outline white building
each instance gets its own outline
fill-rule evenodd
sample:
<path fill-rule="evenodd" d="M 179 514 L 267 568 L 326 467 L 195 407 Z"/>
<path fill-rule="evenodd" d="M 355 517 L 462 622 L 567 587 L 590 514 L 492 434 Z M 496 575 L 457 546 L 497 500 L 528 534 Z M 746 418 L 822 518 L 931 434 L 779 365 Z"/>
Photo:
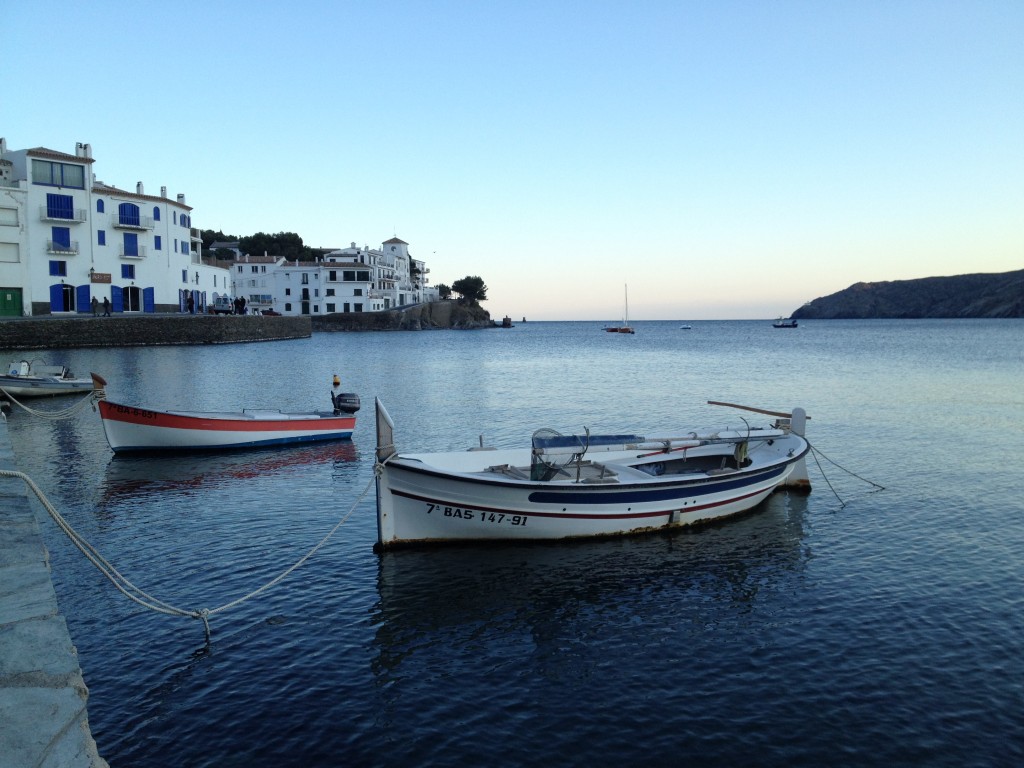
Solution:
<path fill-rule="evenodd" d="M 191 226 L 191 211 L 182 193 L 170 199 L 164 186 L 158 196 L 145 194 L 142 182 L 137 182 L 134 193 L 96 180 L 91 145 L 78 143 L 74 155 L 43 148 L 9 150 L 5 139 L 0 138 L 0 316 L 91 313 L 92 298 L 109 301 L 113 313 L 186 312 L 190 296 L 196 312 L 202 312 L 216 296 L 230 292 L 228 270 L 202 264 L 200 232 Z"/>
<path fill-rule="evenodd" d="M 273 257 L 243 257 L 232 266 L 232 287 L 236 294 L 245 297 L 248 309 L 259 310 L 272 309 L 284 315 L 319 315 L 340 313 L 381 311 L 405 305 L 438 300 L 437 290 L 427 287 L 429 271 L 423 261 L 413 259 L 408 252 L 408 244 L 396 237 L 384 242 L 381 249 L 359 248 L 353 242 L 350 247 L 331 252 L 314 262 L 292 262 Z"/>

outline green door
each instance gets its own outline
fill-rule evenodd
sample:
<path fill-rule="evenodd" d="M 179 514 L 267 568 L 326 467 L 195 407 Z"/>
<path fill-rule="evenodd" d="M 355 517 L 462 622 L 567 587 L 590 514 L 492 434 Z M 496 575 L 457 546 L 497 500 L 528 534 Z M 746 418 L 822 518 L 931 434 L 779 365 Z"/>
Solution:
<path fill-rule="evenodd" d="M 23 315 L 22 288 L 12 288 L 0 287 L 0 316 L 14 316 L 19 317 Z"/>

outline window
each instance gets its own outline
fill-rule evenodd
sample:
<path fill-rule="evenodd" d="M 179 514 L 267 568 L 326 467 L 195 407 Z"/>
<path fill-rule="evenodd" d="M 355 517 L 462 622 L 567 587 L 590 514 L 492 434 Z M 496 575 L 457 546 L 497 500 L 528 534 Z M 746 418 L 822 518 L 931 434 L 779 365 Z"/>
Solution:
<path fill-rule="evenodd" d="M 47 193 L 47 217 L 51 219 L 74 219 L 74 201 L 72 195 L 67 195 Z"/>
<path fill-rule="evenodd" d="M 175 210 L 173 213 L 173 223 L 176 224 L 178 223 L 177 213 Z"/>
<path fill-rule="evenodd" d="M 361 288 L 357 288 L 353 289 L 353 295 L 356 296 L 361 296 L 363 295 L 362 290 Z"/>
<path fill-rule="evenodd" d="M 97 233 L 98 241 L 98 245 L 102 246 L 106 245 L 105 230 L 98 230 Z"/>
<path fill-rule="evenodd" d="M 70 233 L 70 228 L 66 227 L 52 227 L 51 230 L 52 241 L 54 249 L 70 250 L 71 246 Z"/>
<path fill-rule="evenodd" d="M 331 288 L 327 288 L 325 292 L 326 296 L 330 297 L 335 295 L 335 289 Z"/>
<path fill-rule="evenodd" d="M 243 272 L 243 268 L 240 264 L 237 268 L 238 273 L 242 273 Z"/>
<path fill-rule="evenodd" d="M 154 238 L 154 249 L 158 251 L 162 249 L 162 236 L 156 235 Z"/>
<path fill-rule="evenodd" d="M 285 290 L 285 294 L 286 296 L 290 296 L 291 294 L 290 288 L 286 288 Z"/>
<path fill-rule="evenodd" d="M 123 279 L 134 280 L 135 278 L 135 264 L 121 264 L 121 276 Z"/>
<path fill-rule="evenodd" d="M 178 251 L 178 246 L 179 242 L 177 238 L 175 238 L 174 241 L 174 252 L 177 253 Z"/>
<path fill-rule="evenodd" d="M 182 283 L 187 283 L 188 281 L 188 274 L 186 269 L 182 269 Z"/>
<path fill-rule="evenodd" d="M 286 303 L 284 308 L 286 312 L 290 312 L 292 310 L 292 306 L 291 303 Z"/>
<path fill-rule="evenodd" d="M 124 233 L 124 256 L 139 256 L 138 241 L 138 235 L 135 233 Z"/>
<path fill-rule="evenodd" d="M 354 306 L 354 311 L 357 312 L 362 312 L 363 310 L 363 304 L 361 303 L 355 303 Z"/>
<path fill-rule="evenodd" d="M 96 209 L 97 213 L 104 213 L 104 202 L 101 198 L 96 201 Z"/>
<path fill-rule="evenodd" d="M 32 159 L 32 183 L 47 185 L 62 186 L 80 189 L 84 189 L 84 167 L 82 166 Z"/>
<path fill-rule="evenodd" d="M 259 269 L 258 266 L 254 265 L 251 268 L 251 272 L 254 273 L 258 273 Z"/>
<path fill-rule="evenodd" d="M 66 261 L 58 260 L 51 260 L 49 263 L 49 274 L 52 276 L 60 276 L 62 277 L 67 275 L 67 271 L 66 267 L 67 265 Z"/>
<path fill-rule="evenodd" d="M 329 303 L 327 304 L 326 305 L 326 312 L 329 313 L 333 313 L 336 311 L 335 307 L 337 306 L 333 303 Z"/>
<path fill-rule="evenodd" d="M 309 283 L 309 274 L 307 273 L 303 273 L 302 276 L 301 284 L 306 285 L 310 284 Z"/>
<path fill-rule="evenodd" d="M 118 208 L 119 224 L 126 226 L 140 226 L 140 214 L 139 207 L 132 203 L 121 203 Z"/>
<path fill-rule="evenodd" d="M 153 217 L 154 221 L 160 221 L 160 210 L 159 206 L 154 206 L 153 213 Z"/>

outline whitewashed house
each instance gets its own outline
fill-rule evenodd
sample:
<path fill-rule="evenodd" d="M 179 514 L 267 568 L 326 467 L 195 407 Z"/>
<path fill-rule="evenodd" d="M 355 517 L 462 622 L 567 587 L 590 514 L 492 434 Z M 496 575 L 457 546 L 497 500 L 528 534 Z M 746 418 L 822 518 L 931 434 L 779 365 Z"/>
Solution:
<path fill-rule="evenodd" d="M 91 145 L 78 142 L 73 155 L 44 148 L 9 150 L 6 140 L 0 137 L 0 315 L 80 314 L 92 312 L 92 299 L 109 301 L 112 313 L 186 312 L 190 296 L 195 312 L 203 312 L 215 293 L 229 291 L 229 270 L 202 264 L 199 230 L 192 227 L 192 210 L 181 193 L 171 200 L 163 186 L 159 195 L 147 195 L 140 181 L 132 192 L 96 180 Z"/>

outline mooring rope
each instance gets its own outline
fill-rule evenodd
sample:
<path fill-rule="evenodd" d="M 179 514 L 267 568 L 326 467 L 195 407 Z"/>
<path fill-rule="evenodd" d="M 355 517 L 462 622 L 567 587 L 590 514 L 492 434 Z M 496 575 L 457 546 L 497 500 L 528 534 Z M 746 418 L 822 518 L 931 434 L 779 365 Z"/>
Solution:
<path fill-rule="evenodd" d="M 53 520 L 72 542 L 122 594 L 142 606 L 163 614 L 197 619 L 203 621 L 207 645 L 210 641 L 211 633 L 209 622 L 210 616 L 236 606 L 263 592 L 279 582 L 299 567 L 318 551 L 349 518 L 366 495 L 377 478 L 372 478 L 344 516 L 312 549 L 294 564 L 269 582 L 238 599 L 213 609 L 187 609 L 174 606 L 148 594 L 125 577 L 64 519 L 42 491 L 29 476 L 19 471 L 0 469 L 0 477 L 21 478 L 37 497 Z"/>
<path fill-rule="evenodd" d="M 43 419 L 56 421 L 72 417 L 89 405 L 107 397 L 104 389 L 92 389 L 83 397 L 78 400 L 72 405 L 62 410 L 56 411 L 40 410 L 32 408 L 19 401 L 5 389 L 0 386 L 0 392 L 11 402 L 32 415 Z"/>
<path fill-rule="evenodd" d="M 846 473 L 860 480 L 873 486 L 878 490 L 885 490 L 884 486 L 862 477 L 842 466 L 827 456 L 808 441 L 808 445 L 820 472 L 826 483 L 832 492 L 840 503 L 841 507 L 845 507 L 847 502 L 843 500 L 833 486 L 819 460 L 819 456 Z"/>

